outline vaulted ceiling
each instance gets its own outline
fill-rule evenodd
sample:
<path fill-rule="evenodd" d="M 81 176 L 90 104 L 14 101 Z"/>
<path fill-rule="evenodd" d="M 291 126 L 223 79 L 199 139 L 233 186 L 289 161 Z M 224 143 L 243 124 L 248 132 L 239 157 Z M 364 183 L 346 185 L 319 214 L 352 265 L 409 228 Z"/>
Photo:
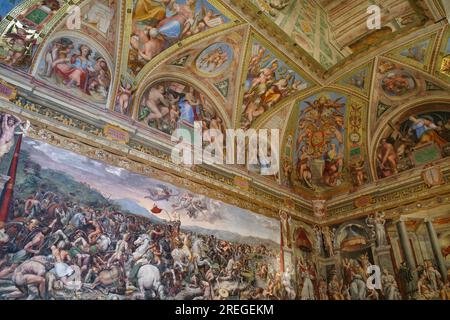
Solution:
<path fill-rule="evenodd" d="M 444 179 L 450 179 L 450 167 L 447 158 L 450 154 L 450 31 L 443 1 L 394 0 L 384 1 L 282 0 L 35 0 L 8 0 L 0 10 L 0 77 L 16 88 L 18 95 L 11 103 L 0 106 L 32 119 L 36 127 L 54 132 L 134 161 L 151 164 L 192 180 L 203 181 L 240 199 L 239 206 L 254 201 L 254 206 L 247 208 L 267 214 L 282 207 L 303 219 L 338 219 L 363 212 L 365 208 L 390 207 L 394 201 L 409 201 L 421 192 L 425 195 L 420 169 L 431 163 L 440 165 Z M 261 176 L 261 165 L 205 165 L 181 169 L 169 163 L 172 133 L 179 127 L 192 129 L 193 120 L 202 120 L 206 128 L 280 129 L 280 173 L 273 176 Z M 440 128 L 425 137 L 414 135 L 413 119 L 426 119 Z M 367 29 L 367 6 L 378 4 L 381 10 L 381 29 Z M 115 128 L 127 137 L 122 143 L 105 142 L 107 126 Z M 180 100 L 201 107 L 190 114 L 183 111 Z M 321 216 L 317 201 L 325 201 L 328 207 L 328 217 Z M 434 189 L 437 196 L 448 191 L 448 185 Z M 404 190 L 405 197 L 395 198 L 392 193 Z"/>

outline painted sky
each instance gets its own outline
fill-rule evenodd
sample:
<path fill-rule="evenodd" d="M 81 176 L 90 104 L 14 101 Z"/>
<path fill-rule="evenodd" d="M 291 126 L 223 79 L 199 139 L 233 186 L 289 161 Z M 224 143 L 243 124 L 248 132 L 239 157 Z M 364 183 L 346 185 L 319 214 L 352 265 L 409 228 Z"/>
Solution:
<path fill-rule="evenodd" d="M 21 149 L 29 152 L 32 160 L 41 165 L 43 169 L 50 169 L 62 172 L 70 176 L 78 182 L 86 183 L 103 194 L 113 200 L 130 199 L 148 210 L 152 208 L 154 203 L 152 200 L 143 198 L 148 194 L 146 190 L 149 186 L 154 186 L 162 183 L 157 180 L 132 173 L 124 169 L 112 166 L 50 145 L 45 143 L 26 138 Z M 237 233 L 243 236 L 252 236 L 279 242 L 279 221 L 269 218 L 218 201 L 208 200 L 216 204 L 216 210 L 207 216 L 203 216 L 193 219 L 184 214 L 181 215 L 181 223 L 186 226 L 196 226 L 216 230 L 223 230 Z M 161 208 L 171 211 L 174 200 L 157 202 L 157 205 Z M 188 191 L 163 183 L 181 193 Z M 166 215 L 160 213 L 159 218 L 167 219 Z"/>
<path fill-rule="evenodd" d="M 0 11 L 0 15 L 2 18 L 6 16 L 12 9 L 22 2 L 24 1 L 22 0 L 1 0 Z"/>

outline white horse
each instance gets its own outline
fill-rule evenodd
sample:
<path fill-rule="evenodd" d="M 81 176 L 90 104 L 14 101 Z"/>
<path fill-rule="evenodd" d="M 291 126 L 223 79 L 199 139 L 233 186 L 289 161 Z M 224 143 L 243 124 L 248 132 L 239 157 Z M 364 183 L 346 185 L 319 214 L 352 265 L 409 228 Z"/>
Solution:
<path fill-rule="evenodd" d="M 134 243 L 134 245 L 139 246 L 133 253 L 133 258 L 136 262 L 138 260 L 146 253 L 150 246 L 150 242 L 151 240 L 148 234 L 143 234 L 138 237 L 138 238 Z"/>
<path fill-rule="evenodd" d="M 164 288 L 161 282 L 161 278 L 159 269 L 155 266 L 150 264 L 146 264 L 141 267 L 138 272 L 137 277 L 137 282 L 140 292 L 139 297 L 143 299 L 145 296 L 145 292 L 150 290 L 153 297 L 157 296 L 161 299 L 165 299 Z"/>
<path fill-rule="evenodd" d="M 171 254 L 174 260 L 174 268 L 178 267 L 179 269 L 183 271 L 189 266 L 190 258 L 190 252 L 183 247 L 184 248 L 176 248 L 172 250 Z"/>
<path fill-rule="evenodd" d="M 194 264 L 196 268 L 201 267 L 205 265 L 207 265 L 211 268 L 211 264 L 207 257 L 206 252 L 207 249 L 202 238 L 198 238 L 193 242 L 192 249 L 192 253 Z"/>

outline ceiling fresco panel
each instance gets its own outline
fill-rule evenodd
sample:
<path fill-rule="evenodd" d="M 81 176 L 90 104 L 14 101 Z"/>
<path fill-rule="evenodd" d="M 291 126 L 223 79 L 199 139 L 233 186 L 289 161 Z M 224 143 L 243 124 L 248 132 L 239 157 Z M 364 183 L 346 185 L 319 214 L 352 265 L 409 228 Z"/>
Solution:
<path fill-rule="evenodd" d="M 373 61 L 370 62 L 359 67 L 349 72 L 340 78 L 336 80 L 336 83 L 342 86 L 344 86 L 360 93 L 366 96 L 368 96 L 370 93 L 372 79 L 373 65 Z"/>
<path fill-rule="evenodd" d="M 429 71 L 431 66 L 431 61 L 434 45 L 435 47 L 436 35 L 437 34 L 433 34 L 419 40 L 414 41 L 394 50 L 387 54 L 388 57 L 391 57 L 399 61 L 412 66 L 417 67 L 425 71 Z"/>
<path fill-rule="evenodd" d="M 0 63 L 24 72 L 29 72 L 32 65 L 32 61 L 39 45 L 46 36 L 52 26 L 56 23 L 68 6 L 61 0 L 48 0 L 39 2 L 33 1 L 14 1 L 8 3 L 1 9 L 10 13 L 6 17 L 1 13 L 2 19 L 0 23 Z M 12 5 L 16 5 L 13 10 Z"/>
<path fill-rule="evenodd" d="M 147 0 L 139 0 L 134 3 L 132 11 L 132 27 L 130 41 L 130 47 L 128 61 L 128 72 L 132 75 L 136 76 L 144 67 L 149 62 L 168 48 L 180 41 L 199 34 L 205 31 L 222 26 L 231 21 L 229 16 L 223 13 L 216 7 L 215 2 L 209 2 L 206 0 L 187 0 L 165 1 L 159 2 Z"/>
<path fill-rule="evenodd" d="M 450 29 L 447 27 L 444 33 L 438 55 L 436 66 L 435 75 L 440 78 L 450 83 Z"/>
<path fill-rule="evenodd" d="M 426 96 L 439 95 L 448 95 L 448 86 L 439 80 L 432 77 L 428 74 L 413 68 L 394 61 L 380 58 L 376 70 L 376 75 L 374 79 L 370 116 L 370 121 L 371 133 L 376 128 L 378 123 L 382 118 L 389 117 L 389 114 L 398 108 L 417 99 L 422 99 Z"/>
<path fill-rule="evenodd" d="M 312 82 L 294 67 L 286 62 L 277 52 L 257 37 L 251 37 L 247 51 L 246 64 L 244 68 L 245 78 L 242 85 L 242 104 L 241 113 L 238 117 L 239 123 L 239 127 L 246 129 L 250 128 L 257 119 L 265 113 L 273 109 L 287 99 L 296 95 L 300 92 L 313 86 Z"/>
<path fill-rule="evenodd" d="M 299 101 L 294 107 L 285 136 L 285 140 L 282 152 L 283 156 L 293 160 L 290 177 L 286 177 L 287 185 L 300 194 L 321 194 L 325 195 L 331 191 L 337 192 L 344 192 L 360 187 L 369 181 L 369 177 L 367 173 L 368 163 L 366 157 L 366 128 L 363 122 L 366 118 L 367 102 L 352 95 L 331 91 L 324 91 Z"/>

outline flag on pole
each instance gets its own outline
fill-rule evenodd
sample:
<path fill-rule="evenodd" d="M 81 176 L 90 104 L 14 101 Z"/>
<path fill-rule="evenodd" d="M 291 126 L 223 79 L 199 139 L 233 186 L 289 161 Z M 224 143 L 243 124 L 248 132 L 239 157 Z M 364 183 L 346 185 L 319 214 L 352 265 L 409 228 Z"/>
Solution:
<path fill-rule="evenodd" d="M 161 213 L 163 209 L 160 209 L 155 203 L 153 207 L 151 210 L 152 213 L 155 214 L 159 214 Z"/>
<path fill-rule="evenodd" d="M 9 179 L 4 188 L 0 197 L 0 221 L 6 222 L 11 207 L 13 202 L 13 191 L 15 183 L 20 151 L 22 140 L 22 133 L 18 137 L 13 156 L 8 173 Z"/>

